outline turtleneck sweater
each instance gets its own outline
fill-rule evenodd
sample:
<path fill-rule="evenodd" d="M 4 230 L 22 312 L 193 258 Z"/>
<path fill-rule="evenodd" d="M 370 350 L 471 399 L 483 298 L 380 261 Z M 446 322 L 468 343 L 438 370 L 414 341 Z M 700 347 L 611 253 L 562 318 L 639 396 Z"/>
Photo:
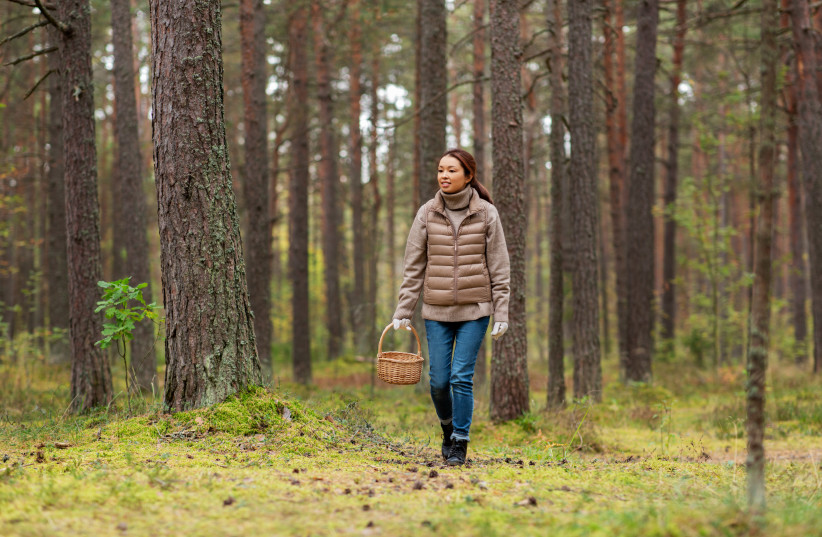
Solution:
<path fill-rule="evenodd" d="M 469 204 L 474 190 L 471 186 L 467 186 L 460 191 L 452 194 L 442 192 L 442 197 L 446 213 L 454 228 L 455 234 L 458 232 L 460 224 L 464 219 L 468 212 Z"/>

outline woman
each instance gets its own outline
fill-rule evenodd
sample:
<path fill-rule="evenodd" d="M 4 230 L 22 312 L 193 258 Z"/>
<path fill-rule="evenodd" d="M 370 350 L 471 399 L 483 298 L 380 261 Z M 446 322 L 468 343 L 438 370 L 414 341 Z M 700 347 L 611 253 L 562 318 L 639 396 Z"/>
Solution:
<path fill-rule="evenodd" d="M 409 234 L 405 251 L 403 280 L 399 293 L 398 305 L 393 316 L 394 329 L 408 328 L 421 290 L 423 294 L 422 316 L 425 320 L 429 352 L 431 397 L 443 431 L 442 454 L 449 466 L 465 464 L 473 407 L 473 376 L 478 352 L 493 313 L 495 323 L 491 335 L 496 339 L 507 331 L 510 274 L 508 253 L 499 216 L 488 191 L 476 178 L 476 162 L 471 154 L 461 149 L 450 149 L 439 160 L 437 177 L 439 189 L 435 196 L 419 209 Z"/>

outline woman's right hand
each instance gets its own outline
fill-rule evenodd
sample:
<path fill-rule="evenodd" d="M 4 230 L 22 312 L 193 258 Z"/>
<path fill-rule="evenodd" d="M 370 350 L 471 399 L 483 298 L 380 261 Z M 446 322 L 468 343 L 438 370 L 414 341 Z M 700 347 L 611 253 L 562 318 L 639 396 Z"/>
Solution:
<path fill-rule="evenodd" d="M 409 331 L 411 330 L 410 326 L 411 320 L 409 319 L 393 319 L 393 326 L 394 330 L 399 330 L 400 328 L 404 328 Z"/>

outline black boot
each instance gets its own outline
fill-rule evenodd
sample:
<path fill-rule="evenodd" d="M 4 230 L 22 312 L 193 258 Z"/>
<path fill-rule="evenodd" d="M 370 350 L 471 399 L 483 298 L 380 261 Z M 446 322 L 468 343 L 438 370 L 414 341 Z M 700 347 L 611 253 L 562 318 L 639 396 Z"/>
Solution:
<path fill-rule="evenodd" d="M 443 424 L 441 423 L 443 434 L 442 444 L 441 449 L 442 455 L 444 459 L 448 459 L 452 446 L 453 442 L 451 438 L 453 431 L 453 423 Z"/>
<path fill-rule="evenodd" d="M 468 440 L 456 439 L 453 444 L 449 455 L 447 459 L 446 464 L 450 466 L 459 466 L 465 464 L 467 456 L 467 450 Z"/>

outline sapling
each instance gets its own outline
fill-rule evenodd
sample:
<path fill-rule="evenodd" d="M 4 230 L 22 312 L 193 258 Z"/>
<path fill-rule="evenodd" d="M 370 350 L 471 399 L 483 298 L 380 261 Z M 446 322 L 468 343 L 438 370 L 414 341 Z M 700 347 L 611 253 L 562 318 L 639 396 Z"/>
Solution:
<path fill-rule="evenodd" d="M 146 304 L 141 290 L 146 287 L 148 283 L 141 283 L 136 287 L 132 287 L 128 284 L 130 277 L 110 282 L 99 281 L 97 285 L 103 289 L 102 299 L 97 304 L 96 313 L 105 310 L 104 316 L 111 322 L 104 322 L 102 333 L 103 338 L 94 344 L 105 349 L 113 343 L 117 344 L 118 354 L 122 357 L 125 370 L 126 389 L 129 412 L 131 416 L 129 377 L 126 348 L 127 342 L 133 339 L 132 332 L 135 328 L 135 324 L 146 319 L 162 322 L 155 310 L 159 308 L 154 302 Z M 122 353 L 119 349 L 122 342 Z"/>

